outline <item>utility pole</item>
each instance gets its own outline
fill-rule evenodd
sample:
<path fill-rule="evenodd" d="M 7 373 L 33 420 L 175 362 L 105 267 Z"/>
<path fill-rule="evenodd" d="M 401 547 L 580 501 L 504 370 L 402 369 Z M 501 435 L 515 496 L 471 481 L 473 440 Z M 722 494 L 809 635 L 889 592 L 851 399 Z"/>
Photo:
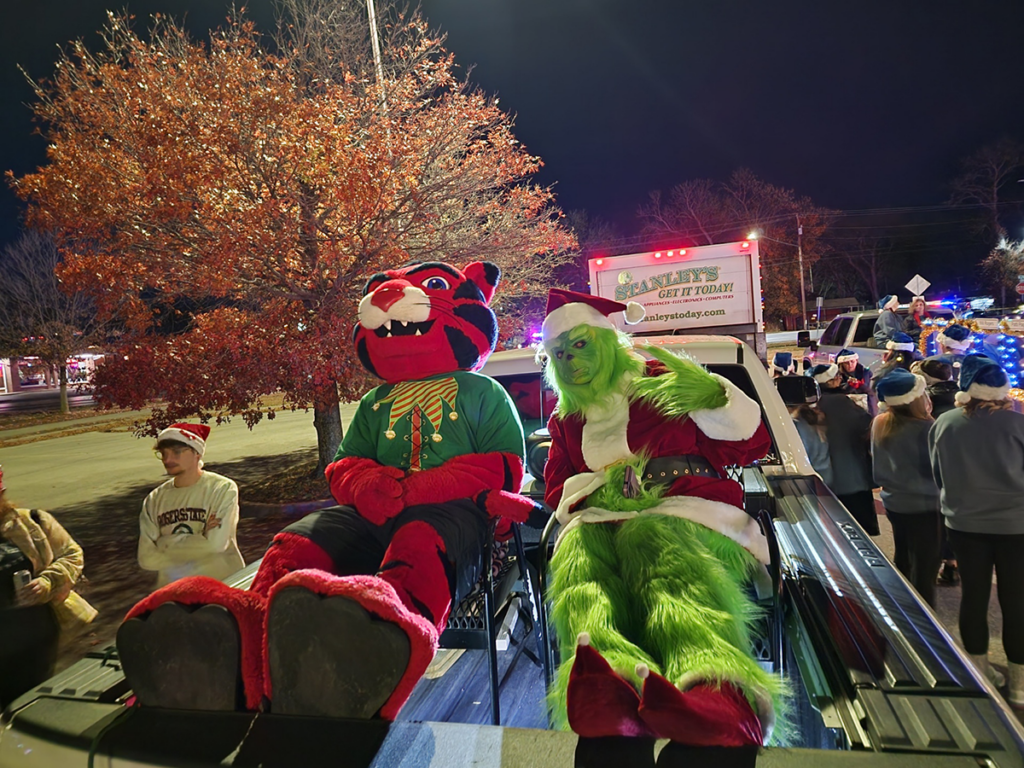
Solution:
<path fill-rule="evenodd" d="M 803 261 L 802 244 L 802 226 L 800 222 L 800 215 L 796 213 L 797 229 L 798 265 L 800 276 L 801 310 L 802 312 L 802 330 L 808 330 L 806 302 Z"/>
<path fill-rule="evenodd" d="M 384 82 L 379 37 L 375 9 L 374 0 L 367 0 L 368 20 L 369 20 L 371 43 L 382 106 L 386 111 L 386 100 L 384 90 Z"/>

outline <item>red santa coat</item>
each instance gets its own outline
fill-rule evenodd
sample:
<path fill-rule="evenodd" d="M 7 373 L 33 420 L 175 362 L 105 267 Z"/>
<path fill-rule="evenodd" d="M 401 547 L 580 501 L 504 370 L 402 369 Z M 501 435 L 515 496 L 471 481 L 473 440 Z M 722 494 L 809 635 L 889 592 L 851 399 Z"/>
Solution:
<path fill-rule="evenodd" d="M 726 389 L 728 404 L 718 409 L 691 412 L 682 418 L 668 419 L 647 402 L 635 401 L 627 406 L 623 395 L 600 411 L 590 411 L 585 418 L 575 414 L 564 418 L 552 416 L 548 423 L 552 441 L 545 470 L 545 501 L 557 512 L 564 531 L 580 523 L 628 519 L 638 514 L 582 507 L 583 499 L 603 483 L 604 469 L 617 461 L 642 454 L 650 458 L 695 454 L 705 458 L 721 477 L 681 475 L 670 484 L 662 503 L 643 512 L 678 516 L 698 522 L 735 540 L 763 562 L 768 563 L 767 545 L 757 523 L 743 510 L 743 486 L 726 477 L 725 466 L 746 465 L 765 456 L 770 448 L 770 437 L 761 419 L 759 406 L 725 378 L 716 376 Z"/>

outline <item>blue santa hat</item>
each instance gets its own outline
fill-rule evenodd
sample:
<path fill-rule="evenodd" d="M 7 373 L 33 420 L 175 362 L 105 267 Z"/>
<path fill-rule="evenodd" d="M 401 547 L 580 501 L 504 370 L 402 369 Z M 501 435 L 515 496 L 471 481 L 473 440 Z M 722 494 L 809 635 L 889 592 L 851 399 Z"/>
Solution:
<path fill-rule="evenodd" d="M 809 371 L 809 375 L 820 384 L 824 384 L 835 378 L 839 373 L 838 364 L 820 364 L 816 365 Z"/>
<path fill-rule="evenodd" d="M 844 348 L 836 355 L 835 362 L 842 363 L 852 361 L 859 361 L 859 355 L 857 352 Z"/>
<path fill-rule="evenodd" d="M 881 310 L 890 309 L 895 310 L 899 305 L 899 300 L 897 296 L 893 294 L 885 296 L 878 301 L 878 308 Z"/>
<path fill-rule="evenodd" d="M 959 351 L 964 351 L 968 349 L 972 346 L 971 333 L 969 329 L 962 325 L 956 324 L 949 324 L 936 337 L 936 341 L 940 346 L 944 346 Z"/>
<path fill-rule="evenodd" d="M 913 351 L 915 347 L 913 340 L 908 334 L 901 332 L 896 332 L 886 345 L 886 349 L 897 351 Z"/>
<path fill-rule="evenodd" d="M 776 352 L 772 361 L 772 369 L 781 373 L 786 374 L 795 372 L 795 366 L 792 353 L 788 352 Z"/>
<path fill-rule="evenodd" d="M 918 375 L 901 368 L 896 368 L 881 379 L 875 386 L 877 397 L 888 406 L 907 405 L 920 397 L 925 393 L 927 384 L 923 376 Z"/>
<path fill-rule="evenodd" d="M 1006 397 L 1010 389 L 1008 378 L 1004 370 L 991 358 L 982 354 L 970 354 L 965 357 L 962 363 L 959 381 L 960 391 L 955 395 L 957 405 L 963 405 L 972 400 L 998 401 Z"/>

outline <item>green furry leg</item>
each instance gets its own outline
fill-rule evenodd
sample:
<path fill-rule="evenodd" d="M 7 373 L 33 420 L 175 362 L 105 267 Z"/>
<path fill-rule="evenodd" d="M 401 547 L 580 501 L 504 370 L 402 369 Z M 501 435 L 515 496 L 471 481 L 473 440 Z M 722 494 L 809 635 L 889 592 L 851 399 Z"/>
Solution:
<path fill-rule="evenodd" d="M 553 597 L 552 614 L 560 647 L 562 661 L 549 698 L 553 721 L 556 727 L 567 730 L 566 699 L 569 673 L 574 659 L 576 638 L 581 631 L 591 634 L 591 643 L 620 675 L 640 689 L 640 682 L 635 673 L 635 666 L 642 662 L 657 671 L 659 667 L 654 660 L 629 638 L 638 636 L 640 627 L 632 609 L 636 601 L 634 591 L 626 585 L 620 575 L 615 539 L 620 526 L 616 523 L 583 524 L 565 534 L 552 561 L 551 593 Z"/>
<path fill-rule="evenodd" d="M 747 596 L 743 586 L 758 561 L 735 542 L 699 524 L 684 519 L 654 514 L 638 516 L 622 524 L 615 543 L 622 576 L 645 618 L 640 644 L 660 662 L 665 677 L 678 686 L 698 678 L 716 682 L 730 681 L 740 686 L 756 710 L 753 692 L 759 690 L 771 698 L 777 714 L 783 712 L 783 686 L 779 677 L 764 671 L 751 655 L 751 624 L 757 616 L 757 608 Z"/>

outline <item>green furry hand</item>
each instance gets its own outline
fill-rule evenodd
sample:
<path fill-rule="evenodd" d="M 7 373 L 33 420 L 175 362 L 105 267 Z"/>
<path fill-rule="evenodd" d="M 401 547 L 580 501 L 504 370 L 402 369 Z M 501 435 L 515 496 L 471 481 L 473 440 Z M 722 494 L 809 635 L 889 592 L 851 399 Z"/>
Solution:
<path fill-rule="evenodd" d="M 665 365 L 668 370 L 664 375 L 637 379 L 634 384 L 637 399 L 649 402 L 660 412 L 669 417 L 679 417 L 696 410 L 710 410 L 725 406 L 728 401 L 725 389 L 720 381 L 696 361 L 684 354 L 676 354 L 657 346 L 645 345 L 638 348 Z"/>

